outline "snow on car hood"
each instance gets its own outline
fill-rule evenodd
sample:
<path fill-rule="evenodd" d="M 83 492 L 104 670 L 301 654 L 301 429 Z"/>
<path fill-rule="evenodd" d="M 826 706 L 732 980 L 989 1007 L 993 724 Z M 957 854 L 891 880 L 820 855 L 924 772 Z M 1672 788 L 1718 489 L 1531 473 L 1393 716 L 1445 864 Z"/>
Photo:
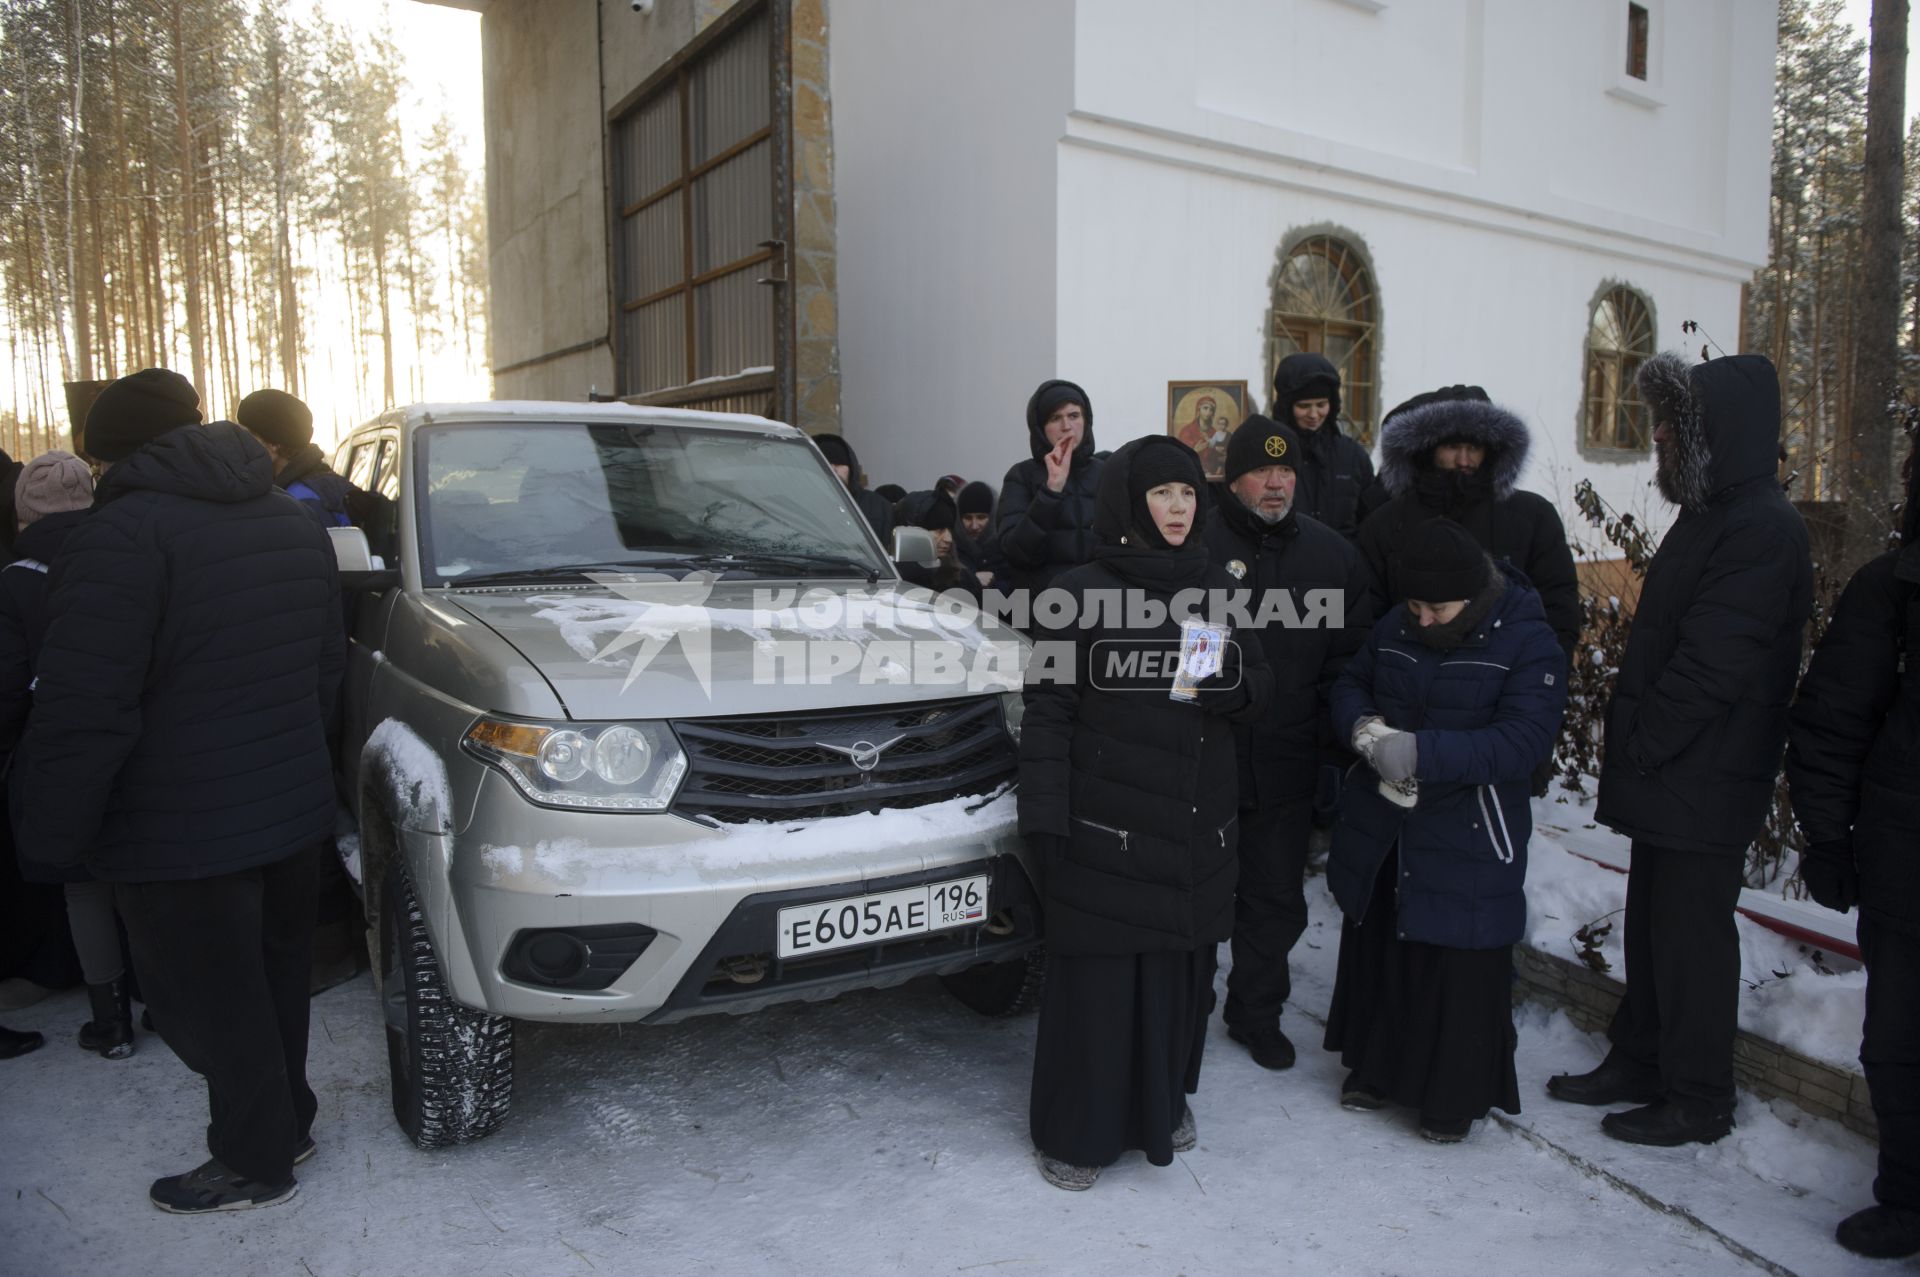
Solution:
<path fill-rule="evenodd" d="M 964 604 L 891 583 L 870 586 L 687 579 L 681 581 L 602 576 L 586 588 L 535 587 L 447 593 L 446 600 L 501 636 L 539 670 L 575 719 L 669 718 L 823 710 L 1018 690 L 1029 646 L 1012 628 L 983 621 Z"/>

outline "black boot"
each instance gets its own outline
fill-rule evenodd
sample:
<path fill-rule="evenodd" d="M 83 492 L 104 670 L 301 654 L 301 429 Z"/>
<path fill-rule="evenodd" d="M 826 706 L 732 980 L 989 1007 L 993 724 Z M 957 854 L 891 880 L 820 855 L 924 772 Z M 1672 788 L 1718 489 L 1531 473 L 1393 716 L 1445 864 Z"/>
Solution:
<path fill-rule="evenodd" d="M 1842 1246 L 1855 1253 L 1873 1258 L 1901 1258 L 1920 1253 L 1920 1212 L 1890 1205 L 1877 1205 L 1858 1212 L 1841 1222 L 1836 1229 L 1836 1238 Z"/>
<path fill-rule="evenodd" d="M 84 1049 L 93 1051 L 108 1059 L 125 1059 L 135 1051 L 130 999 L 126 978 L 122 976 L 108 983 L 88 985 L 88 994 L 93 1018 L 82 1026 L 78 1035 L 78 1043 Z"/>
<path fill-rule="evenodd" d="M 1296 1052 L 1294 1046 L 1277 1025 L 1246 1026 L 1230 1025 L 1227 1032 L 1230 1039 L 1246 1047 L 1260 1066 L 1270 1070 L 1284 1070 L 1293 1067 L 1296 1061 Z"/>
<path fill-rule="evenodd" d="M 1661 1099 L 1663 1094 L 1659 1076 L 1623 1059 L 1616 1053 L 1610 1053 L 1600 1065 L 1588 1073 L 1555 1075 L 1549 1079 L 1546 1088 L 1550 1097 L 1569 1103 L 1602 1106 L 1624 1103 L 1649 1104 Z"/>
<path fill-rule="evenodd" d="M 12 1058 L 26 1054 L 37 1049 L 44 1044 L 44 1037 L 41 1033 L 33 1031 L 20 1031 L 0 1026 L 0 1059 Z"/>
<path fill-rule="evenodd" d="M 1708 1107 L 1691 1107 L 1663 1100 L 1624 1112 L 1611 1113 L 1602 1118 L 1602 1129 L 1608 1135 L 1623 1142 L 1660 1147 L 1675 1147 L 1691 1143 L 1711 1144 L 1728 1134 L 1734 1127 L 1732 1112 Z"/>

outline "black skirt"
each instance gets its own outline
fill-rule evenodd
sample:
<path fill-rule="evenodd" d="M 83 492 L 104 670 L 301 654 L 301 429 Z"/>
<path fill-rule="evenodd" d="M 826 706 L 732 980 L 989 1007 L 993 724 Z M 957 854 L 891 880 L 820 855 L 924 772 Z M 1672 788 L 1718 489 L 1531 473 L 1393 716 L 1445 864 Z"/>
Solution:
<path fill-rule="evenodd" d="M 1212 945 L 1198 950 L 1121 955 L 1050 955 L 1040 1011 L 1030 1105 L 1030 1131 L 1035 1146 L 1045 1155 L 1076 1166 L 1107 1166 L 1129 1149 L 1141 1149 L 1155 1166 L 1171 1164 L 1171 1131 L 1180 1122 L 1186 1096 L 1197 1089 L 1217 959 Z"/>
<path fill-rule="evenodd" d="M 1387 856 L 1366 916 L 1357 926 L 1351 919 L 1344 923 L 1324 1046 L 1337 1052 L 1358 1083 L 1438 1122 L 1483 1117 L 1494 1106 L 1512 1115 L 1521 1112 L 1514 1063 L 1516 1038 L 1511 1009 L 1512 965 L 1511 946 L 1485 950 L 1457 949 L 1398 939 L 1395 889 L 1398 855 Z"/>

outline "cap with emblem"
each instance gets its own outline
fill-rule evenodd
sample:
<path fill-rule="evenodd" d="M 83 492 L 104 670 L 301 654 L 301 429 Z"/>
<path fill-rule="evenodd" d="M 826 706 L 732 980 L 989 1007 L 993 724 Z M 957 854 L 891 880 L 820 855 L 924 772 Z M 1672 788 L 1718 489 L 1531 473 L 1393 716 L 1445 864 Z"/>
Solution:
<path fill-rule="evenodd" d="M 1260 414 L 1251 414 L 1243 421 L 1229 439 L 1223 476 L 1229 485 L 1246 473 L 1266 466 L 1279 465 L 1294 466 L 1300 447 L 1299 436 L 1293 428 Z"/>

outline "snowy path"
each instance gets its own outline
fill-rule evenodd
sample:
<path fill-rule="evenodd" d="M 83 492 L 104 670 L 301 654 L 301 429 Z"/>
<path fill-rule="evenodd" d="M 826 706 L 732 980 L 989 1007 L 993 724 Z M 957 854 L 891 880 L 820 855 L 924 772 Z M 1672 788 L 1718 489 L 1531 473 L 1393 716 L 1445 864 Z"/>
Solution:
<path fill-rule="evenodd" d="M 657 1030 L 523 1028 L 515 1116 L 494 1139 L 449 1153 L 419 1153 L 396 1130 L 387 1111 L 385 1054 L 366 977 L 315 1000 L 311 1077 L 322 1102 L 318 1156 L 300 1169 L 300 1195 L 282 1208 L 197 1219 L 161 1215 L 143 1200 L 149 1178 L 199 1162 L 204 1090 L 150 1034 L 135 1059 L 118 1065 L 80 1054 L 69 1041 L 85 1004 L 72 993 L 5 1019 L 50 1035 L 41 1052 L 0 1066 L 0 1267 L 10 1273 L 432 1274 L 1001 1272 L 1558 1274 L 1885 1273 L 1890 1266 L 1852 1259 L 1830 1241 L 1833 1223 L 1871 1198 L 1872 1146 L 1832 1124 L 1803 1119 L 1801 1131 L 1744 1098 L 1737 1135 L 1712 1150 L 1634 1150 L 1599 1136 L 1596 1112 L 1552 1104 L 1541 1093 L 1547 1073 L 1598 1058 L 1600 1045 L 1559 1019 L 1528 1012 L 1521 1036 L 1522 1130 L 1486 1122 L 1463 1147 L 1439 1148 L 1416 1138 L 1410 1114 L 1350 1114 L 1333 1101 L 1341 1071 L 1305 1015 L 1288 1013 L 1302 1061 L 1290 1074 L 1265 1074 L 1215 1024 L 1197 1112 L 1201 1145 L 1163 1170 L 1130 1156 L 1085 1194 L 1064 1194 L 1040 1181 L 1030 1161 L 1024 1119 L 1033 1019 L 986 1023 L 950 1002 L 932 981 L 744 1018 L 714 1017 Z M 1331 902 L 1317 880 L 1295 996 L 1306 1013 L 1325 1009 L 1339 927 Z"/>

